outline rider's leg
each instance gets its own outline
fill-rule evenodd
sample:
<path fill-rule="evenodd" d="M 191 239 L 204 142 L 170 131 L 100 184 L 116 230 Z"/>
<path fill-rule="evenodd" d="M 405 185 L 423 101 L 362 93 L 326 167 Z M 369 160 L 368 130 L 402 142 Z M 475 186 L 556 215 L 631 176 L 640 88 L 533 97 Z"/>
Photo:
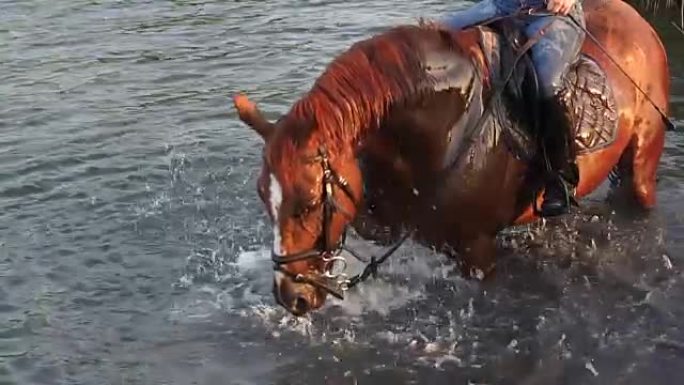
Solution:
<path fill-rule="evenodd" d="M 525 31 L 528 37 L 535 36 L 544 27 L 542 38 L 532 47 L 532 57 L 539 79 L 542 97 L 542 133 L 548 161 L 548 172 L 545 188 L 544 200 L 542 204 L 542 216 L 553 216 L 565 213 L 568 209 L 570 202 L 569 189 L 576 187 L 579 181 L 579 173 L 575 162 L 574 143 L 572 136 L 573 127 L 570 112 L 560 100 L 559 93 L 562 87 L 562 79 L 567 69 L 578 57 L 584 38 L 584 32 L 569 17 L 555 16 L 537 17 L 528 24 Z M 581 7 L 578 3 L 572 11 L 573 16 L 579 23 L 584 23 Z M 545 28 L 548 22 L 553 23 Z"/>
<path fill-rule="evenodd" d="M 452 13 L 442 20 L 442 23 L 450 28 L 459 30 L 479 24 L 503 15 L 493 0 L 482 0 L 474 5 L 463 10 Z"/>

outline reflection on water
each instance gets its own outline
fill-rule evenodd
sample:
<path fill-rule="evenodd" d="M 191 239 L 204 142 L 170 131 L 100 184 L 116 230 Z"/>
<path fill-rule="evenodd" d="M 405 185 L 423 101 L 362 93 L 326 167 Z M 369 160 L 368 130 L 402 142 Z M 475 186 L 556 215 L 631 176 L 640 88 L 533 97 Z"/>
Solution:
<path fill-rule="evenodd" d="M 272 303 L 271 268 L 264 245 L 270 243 L 270 228 L 253 188 L 260 159 L 260 141 L 239 123 L 229 104 L 229 95 L 243 89 L 260 102 L 270 118 L 284 111 L 309 85 L 333 56 L 354 42 L 391 25 L 440 14 L 457 5 L 444 1 L 322 1 L 295 4 L 285 0 L 226 2 L 97 2 L 80 0 L 65 2 L 2 1 L 0 16 L 0 96 L 0 338 L 0 384 L 87 384 L 420 383 L 553 384 L 570 383 L 669 384 L 681 375 L 684 358 L 682 258 L 684 243 L 681 217 L 684 143 L 680 133 L 669 133 L 659 184 L 659 207 L 649 218 L 631 219 L 612 212 L 598 196 L 584 203 L 581 214 L 544 226 L 517 229 L 502 238 L 501 265 L 496 281 L 482 284 L 461 280 L 448 260 L 416 245 L 408 245 L 383 269 L 380 277 L 308 318 L 294 319 Z M 684 128 L 684 47 L 681 35 L 662 21 L 657 24 L 670 54 L 674 120 Z M 376 247 L 357 241 L 355 247 L 372 251 Z"/>

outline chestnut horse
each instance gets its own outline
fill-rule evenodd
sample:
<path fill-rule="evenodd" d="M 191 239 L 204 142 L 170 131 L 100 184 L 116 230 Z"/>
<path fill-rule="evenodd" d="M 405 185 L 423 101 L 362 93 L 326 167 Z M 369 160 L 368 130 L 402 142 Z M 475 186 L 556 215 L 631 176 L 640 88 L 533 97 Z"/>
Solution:
<path fill-rule="evenodd" d="M 515 156 L 494 128 L 485 128 L 468 136 L 474 122 L 466 119 L 470 94 L 479 88 L 483 94 L 492 93 L 476 30 L 448 31 L 436 26 L 401 26 L 357 43 L 331 63 L 309 91 L 275 123 L 265 120 L 254 103 L 241 93 L 233 98 L 240 118 L 264 139 L 263 164 L 257 190 L 273 223 L 274 296 L 278 303 L 297 316 L 320 307 L 331 292 L 330 280 L 336 276 L 346 227 L 354 226 L 364 238 L 377 239 L 378 229 L 389 228 L 393 235 L 407 228 L 417 242 L 458 257 L 465 271 L 481 279 L 493 271 L 495 259 L 495 236 L 505 227 L 534 220 L 533 203 L 539 200 L 541 176 L 529 161 Z M 667 112 L 669 101 L 669 75 L 665 51 L 655 31 L 632 7 L 620 0 L 585 0 L 587 28 L 601 45 L 587 38 L 582 53 L 594 59 L 604 71 L 615 100 L 617 132 L 611 144 L 577 157 L 581 177 L 575 196 L 582 197 L 593 191 L 613 172 L 629 190 L 629 194 L 640 207 L 650 209 L 656 202 L 656 171 L 664 144 L 664 124 L 654 105 Z M 427 74 L 434 62 L 452 69 L 439 83 Z M 445 167 L 445 160 L 454 144 L 463 155 L 453 167 Z M 632 81 L 649 95 L 639 93 Z"/>

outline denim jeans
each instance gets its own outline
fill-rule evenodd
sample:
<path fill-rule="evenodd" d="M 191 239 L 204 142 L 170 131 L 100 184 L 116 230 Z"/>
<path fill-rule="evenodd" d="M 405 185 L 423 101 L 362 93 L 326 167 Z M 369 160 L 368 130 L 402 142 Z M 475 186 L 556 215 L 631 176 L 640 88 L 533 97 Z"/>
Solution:
<path fill-rule="evenodd" d="M 547 23 L 551 23 L 537 43 L 531 49 L 532 60 L 538 75 L 543 97 L 552 97 L 557 93 L 562 85 L 562 79 L 569 65 L 577 59 L 585 36 L 584 31 L 580 28 L 567 16 L 529 15 L 519 15 L 516 20 L 528 38 L 534 37 Z M 461 29 L 483 23 L 491 19 L 514 14 L 519 8 L 520 0 L 483 0 L 467 9 L 454 13 L 446 17 L 443 23 L 454 29 Z M 584 18 L 580 0 L 578 0 L 570 14 L 584 27 Z"/>

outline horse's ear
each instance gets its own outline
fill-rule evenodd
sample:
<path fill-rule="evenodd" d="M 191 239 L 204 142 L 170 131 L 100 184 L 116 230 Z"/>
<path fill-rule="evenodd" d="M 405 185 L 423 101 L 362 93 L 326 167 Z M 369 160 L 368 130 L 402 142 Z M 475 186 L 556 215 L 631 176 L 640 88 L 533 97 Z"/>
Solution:
<path fill-rule="evenodd" d="M 265 140 L 269 138 L 274 130 L 274 124 L 270 122 L 264 117 L 255 104 L 248 97 L 243 94 L 239 94 L 233 97 L 234 105 L 238 112 L 238 114 L 241 120 L 253 129 Z"/>

